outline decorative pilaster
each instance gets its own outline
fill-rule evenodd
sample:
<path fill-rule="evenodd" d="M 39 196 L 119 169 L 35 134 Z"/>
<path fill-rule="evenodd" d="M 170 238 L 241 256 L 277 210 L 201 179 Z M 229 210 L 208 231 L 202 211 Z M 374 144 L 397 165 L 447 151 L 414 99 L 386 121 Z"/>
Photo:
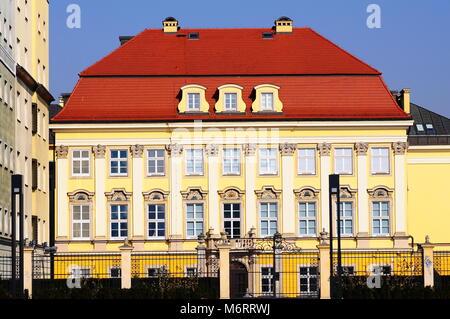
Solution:
<path fill-rule="evenodd" d="M 283 190 L 282 203 L 282 232 L 284 237 L 295 236 L 296 232 L 295 212 L 294 201 L 294 173 L 295 169 L 294 164 L 294 158 L 293 156 L 297 147 L 297 144 L 290 144 L 286 143 L 279 146 L 281 154 L 281 160 L 282 186 Z"/>
<path fill-rule="evenodd" d="M 170 178 L 170 214 L 169 212 L 170 220 L 170 228 L 169 237 L 172 239 L 179 239 L 183 237 L 183 213 L 181 193 L 182 167 L 182 158 L 183 146 L 179 144 L 171 144 L 166 146 L 166 149 L 170 158 L 170 172 L 169 170 Z"/>
<path fill-rule="evenodd" d="M 406 204 L 407 191 L 406 186 L 406 175 L 405 154 L 408 146 L 406 142 L 392 142 L 392 148 L 394 152 L 394 158 L 395 192 L 394 196 L 395 198 L 395 209 L 394 213 L 396 217 L 395 220 L 395 231 L 394 235 L 395 239 L 395 248 L 408 247 L 407 237 L 405 237 L 406 233 L 406 213 L 407 209 Z"/>
<path fill-rule="evenodd" d="M 69 210 L 67 194 L 67 181 L 69 174 L 67 154 L 68 155 L 68 146 L 56 146 L 55 151 L 57 159 L 56 162 L 56 187 L 57 209 L 56 215 L 57 225 L 56 235 L 57 239 L 67 239 L 69 235 Z"/>
<path fill-rule="evenodd" d="M 133 219 L 133 233 L 129 235 L 134 239 L 143 239 L 145 236 L 144 218 L 144 214 L 143 187 L 143 180 L 144 176 L 146 176 L 143 156 L 144 146 L 142 145 L 132 145 L 130 149 L 132 157 L 132 172 L 133 194 L 133 209 L 132 213 Z"/>
<path fill-rule="evenodd" d="M 106 204 L 106 200 L 104 196 L 105 192 L 106 166 L 105 157 L 106 147 L 102 145 L 97 145 L 92 148 L 95 160 L 94 168 L 95 174 L 95 192 L 97 196 L 95 203 L 95 228 L 94 239 L 99 240 L 106 239 L 107 235 L 107 217 L 106 213 L 107 209 Z"/>
<path fill-rule="evenodd" d="M 243 152 L 245 156 L 245 190 L 246 194 L 245 207 L 246 220 L 244 232 L 246 233 L 253 228 L 257 226 L 256 203 L 255 191 L 256 163 L 256 144 L 243 144 Z"/>
<path fill-rule="evenodd" d="M 358 237 L 367 237 L 369 234 L 369 214 L 368 205 L 367 182 L 367 159 L 368 143 L 356 143 L 355 148 L 357 156 L 357 168 L 358 190 Z M 358 248 L 367 248 L 368 244 L 367 239 L 360 238 L 357 242 Z"/>
<path fill-rule="evenodd" d="M 208 165 L 208 188 L 209 194 L 208 198 L 209 224 L 209 228 L 212 234 L 216 231 L 217 235 L 221 228 L 219 224 L 219 213 L 220 215 L 218 192 L 219 168 L 218 157 L 219 149 L 218 145 L 212 144 L 205 147 L 205 152 L 207 157 Z"/>
<path fill-rule="evenodd" d="M 327 143 L 322 143 L 318 145 L 318 149 L 320 157 L 320 164 L 321 198 L 321 221 L 322 227 L 324 231 L 329 232 L 329 175 L 331 171 L 330 168 L 330 160 L 331 144 Z"/>

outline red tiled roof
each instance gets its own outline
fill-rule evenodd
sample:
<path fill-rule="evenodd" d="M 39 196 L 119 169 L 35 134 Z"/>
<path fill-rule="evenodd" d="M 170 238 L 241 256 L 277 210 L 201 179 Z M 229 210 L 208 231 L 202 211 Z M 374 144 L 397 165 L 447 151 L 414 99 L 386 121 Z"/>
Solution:
<path fill-rule="evenodd" d="M 147 29 L 81 73 L 80 76 L 101 75 L 242 75 L 326 74 L 380 74 L 380 72 L 359 60 L 309 28 L 294 28 L 292 33 L 276 34 L 273 39 L 263 39 L 261 34 L 272 30 L 259 28 L 261 29 L 182 29 L 176 34 L 166 34 L 161 30 Z M 198 32 L 200 40 L 188 40 L 186 35 L 191 32 Z M 181 33 L 186 37 L 180 37 Z"/>
<path fill-rule="evenodd" d="M 200 119 L 207 120 L 240 119 L 358 119 L 406 118 L 410 117 L 399 108 L 379 76 L 367 75 L 369 76 L 322 76 L 224 77 L 115 77 L 103 78 L 91 77 L 81 78 L 67 104 L 59 114 L 54 118 L 52 122 L 80 121 L 84 122 L 107 121 L 174 121 Z M 256 115 L 250 113 L 252 101 L 251 95 L 254 87 L 265 82 L 280 86 L 279 95 L 284 105 L 283 114 L 277 115 Z M 213 113 L 216 100 L 217 87 L 228 83 L 233 83 L 244 87 L 243 98 L 247 106 L 247 115 L 221 115 Z M 184 85 L 194 83 L 207 87 L 206 97 L 210 107 L 210 115 L 181 115 L 177 112 L 180 90 Z"/>

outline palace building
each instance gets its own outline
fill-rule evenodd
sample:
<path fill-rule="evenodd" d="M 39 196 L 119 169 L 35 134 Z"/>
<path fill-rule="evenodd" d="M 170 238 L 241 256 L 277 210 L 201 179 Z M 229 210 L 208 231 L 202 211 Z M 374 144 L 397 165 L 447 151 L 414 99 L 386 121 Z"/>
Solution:
<path fill-rule="evenodd" d="M 435 242 L 448 242 L 449 209 L 445 201 L 450 195 L 450 121 L 410 102 L 409 88 L 393 95 L 384 83 L 381 72 L 363 62 L 309 28 L 295 28 L 291 19 L 282 16 L 273 27 L 249 29 L 182 29 L 174 17 L 163 20 L 163 29 L 147 29 L 133 37 L 121 37 L 121 46 L 80 74 L 80 78 L 69 99 L 62 109 L 51 121 L 51 128 L 55 135 L 56 172 L 55 217 L 55 241 L 59 252 L 78 251 L 117 251 L 126 239 L 133 245 L 135 251 L 167 251 L 194 250 L 202 233 L 217 239 L 224 231 L 233 243 L 248 237 L 269 237 L 278 232 L 301 248 L 313 250 L 319 243 L 320 233 L 329 231 L 329 174 L 340 174 L 343 248 L 406 248 L 430 235 Z"/>

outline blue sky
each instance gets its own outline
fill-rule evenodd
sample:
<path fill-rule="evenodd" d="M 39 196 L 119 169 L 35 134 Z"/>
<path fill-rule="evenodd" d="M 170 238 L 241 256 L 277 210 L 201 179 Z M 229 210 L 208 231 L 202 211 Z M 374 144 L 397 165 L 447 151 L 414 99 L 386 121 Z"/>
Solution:
<path fill-rule="evenodd" d="M 150 0 L 52 0 L 50 6 L 51 93 L 56 97 L 63 92 L 71 92 L 78 78 L 80 72 L 119 46 L 118 36 L 123 35 L 135 35 L 146 28 L 161 28 L 161 21 L 167 16 L 174 16 L 180 21 L 181 27 L 196 28 L 271 27 L 275 18 L 285 15 L 293 19 L 296 27 L 310 27 L 354 55 L 382 72 L 385 80 L 390 89 L 412 88 L 412 101 L 450 118 L 450 0 L 421 1 L 415 0 L 292 0 L 287 1 L 249 0 L 232 0 L 224 1 L 202 0 L 183 1 L 177 0 L 168 1 Z M 71 29 L 66 26 L 67 13 L 66 9 L 69 4 L 78 4 L 81 9 L 81 29 Z M 366 11 L 367 6 L 373 3 L 381 7 L 381 29 L 369 29 L 365 24 L 369 15 Z"/>

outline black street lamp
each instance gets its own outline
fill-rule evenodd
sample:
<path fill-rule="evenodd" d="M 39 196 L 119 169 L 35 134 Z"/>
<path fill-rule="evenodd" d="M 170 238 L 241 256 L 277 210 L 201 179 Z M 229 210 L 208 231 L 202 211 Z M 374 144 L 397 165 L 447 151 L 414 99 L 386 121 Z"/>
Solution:
<path fill-rule="evenodd" d="M 342 267 L 341 244 L 341 227 L 340 204 L 340 180 L 338 174 L 330 174 L 329 177 L 329 210 L 330 252 L 330 276 L 331 274 L 330 286 L 332 290 L 331 292 L 332 296 L 340 297 L 341 293 L 342 279 Z M 333 204 L 332 202 L 334 194 L 336 197 L 336 205 L 337 227 L 336 226 L 337 234 L 337 276 L 336 289 L 338 287 L 337 294 L 333 294 L 334 282 L 334 278 L 333 247 Z"/>

